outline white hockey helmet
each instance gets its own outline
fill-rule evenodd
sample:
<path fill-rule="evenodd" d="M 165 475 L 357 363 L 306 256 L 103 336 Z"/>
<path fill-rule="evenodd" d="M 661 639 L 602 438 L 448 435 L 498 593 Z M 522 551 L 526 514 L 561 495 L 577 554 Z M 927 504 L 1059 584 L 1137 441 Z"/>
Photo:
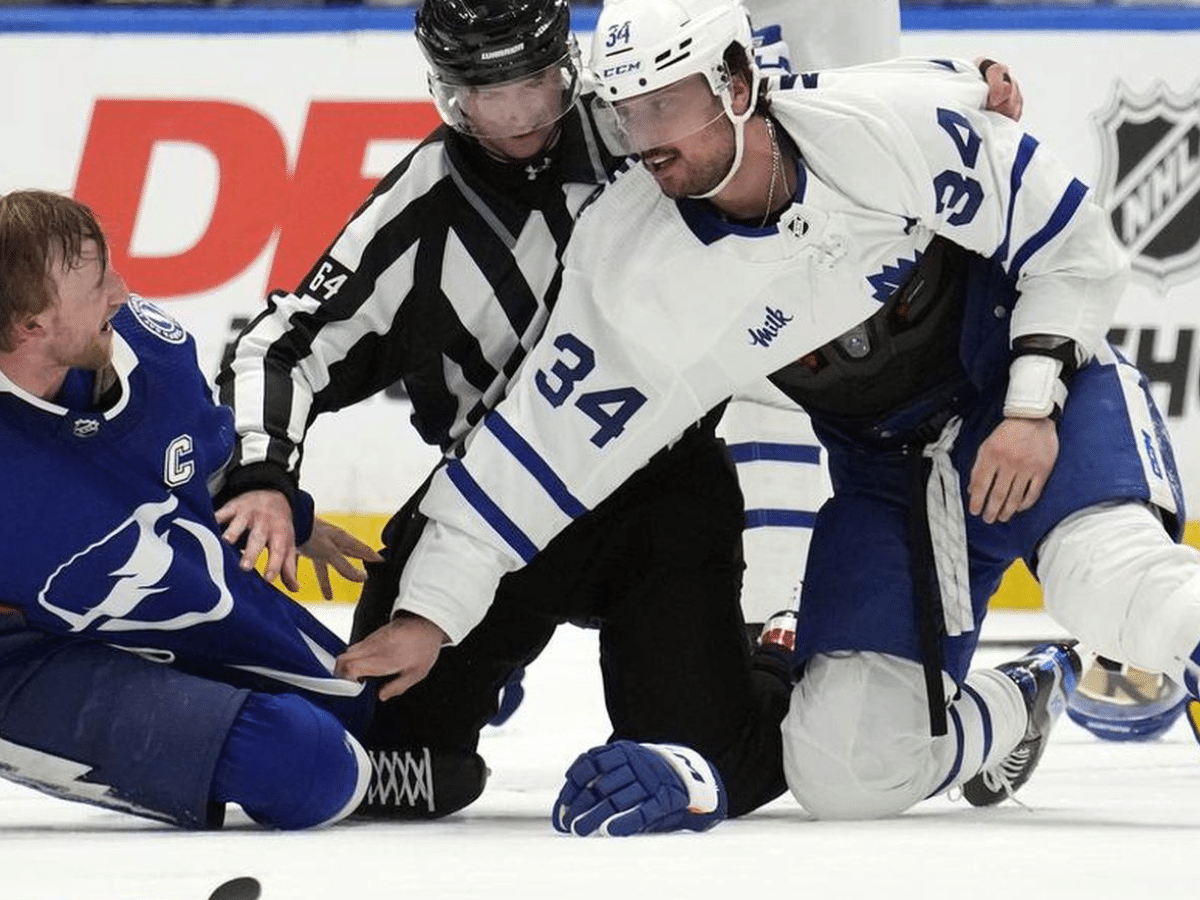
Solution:
<path fill-rule="evenodd" d="M 703 75 L 714 95 L 720 99 L 725 114 L 735 126 L 737 144 L 736 157 L 728 174 L 716 188 L 702 196 L 710 196 L 724 187 L 739 167 L 743 148 L 743 124 L 753 113 L 760 77 L 754 54 L 750 20 L 740 0 L 606 0 L 597 23 L 589 63 L 595 80 L 599 119 L 612 149 L 617 152 L 637 152 L 646 149 L 630 131 L 628 111 L 637 106 L 637 99 L 676 84 L 693 75 Z M 725 58 L 726 50 L 735 42 L 742 48 L 751 80 L 750 101 L 744 111 L 735 114 L 732 106 L 731 77 Z M 711 123 L 711 118 L 696 127 Z M 675 135 L 683 138 L 689 131 Z"/>
<path fill-rule="evenodd" d="M 719 95 L 728 87 L 728 74 L 723 60 L 726 49 L 735 41 L 745 48 L 748 65 L 756 68 L 750 22 L 740 0 L 606 0 L 597 22 L 590 60 L 600 98 L 611 103 L 631 98 L 665 87 L 693 74 L 704 74 L 714 94 Z"/>

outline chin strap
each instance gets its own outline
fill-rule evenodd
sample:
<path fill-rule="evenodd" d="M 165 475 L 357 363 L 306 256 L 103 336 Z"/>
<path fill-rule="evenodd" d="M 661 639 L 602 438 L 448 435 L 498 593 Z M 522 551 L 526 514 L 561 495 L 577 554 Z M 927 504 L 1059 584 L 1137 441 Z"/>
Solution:
<path fill-rule="evenodd" d="M 738 172 L 744 156 L 745 142 L 744 127 L 755 111 L 755 105 L 761 80 L 761 75 L 755 66 L 749 95 L 750 101 L 746 111 L 739 115 L 732 112 L 732 97 L 727 87 L 724 91 L 722 101 L 725 114 L 732 124 L 735 132 L 735 154 L 728 171 L 718 184 L 706 192 L 688 196 L 692 199 L 709 199 L 722 191 Z"/>

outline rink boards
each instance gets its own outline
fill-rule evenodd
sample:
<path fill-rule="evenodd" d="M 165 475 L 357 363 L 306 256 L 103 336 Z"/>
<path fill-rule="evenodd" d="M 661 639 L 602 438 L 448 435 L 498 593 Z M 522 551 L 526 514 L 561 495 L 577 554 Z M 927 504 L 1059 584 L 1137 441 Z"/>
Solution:
<path fill-rule="evenodd" d="M 0 78 L 11 88 L 0 96 L 0 112 L 11 136 L 0 150 L 0 189 L 42 187 L 72 192 L 98 209 L 113 240 L 114 261 L 134 290 L 166 307 L 196 335 L 203 368 L 214 375 L 225 347 L 270 289 L 293 287 L 375 181 L 438 122 L 426 95 L 423 62 L 413 39 L 411 9 L 237 9 L 16 8 L 0 9 Z M 1133 259 L 1134 277 L 1109 338 L 1149 374 L 1173 435 L 1190 507 L 1200 510 L 1200 342 L 1196 341 L 1200 291 L 1200 88 L 1194 63 L 1200 52 L 1200 8 L 1015 8 L 913 11 L 905 14 L 902 50 L 913 55 L 1001 58 L 1016 71 L 1026 95 L 1025 125 L 1094 188 Z M 420 482 L 436 456 L 412 435 L 405 398 L 385 395 L 318 423 L 308 442 L 303 480 L 324 510 L 370 540 L 393 508 Z M 1000 599 L 1005 605 L 1037 605 L 1037 589 L 1026 576 L 1007 582 Z M 586 48 L 596 12 L 579 9 L 575 25 Z M 352 600 L 354 588 L 342 583 L 339 596 Z"/>

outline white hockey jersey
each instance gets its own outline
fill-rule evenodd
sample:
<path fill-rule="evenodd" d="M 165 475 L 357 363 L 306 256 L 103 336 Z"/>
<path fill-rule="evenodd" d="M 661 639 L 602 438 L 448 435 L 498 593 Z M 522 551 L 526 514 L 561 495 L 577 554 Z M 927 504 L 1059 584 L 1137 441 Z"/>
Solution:
<path fill-rule="evenodd" d="M 421 508 L 431 520 L 403 575 L 397 607 L 431 618 L 457 642 L 483 617 L 501 575 L 524 564 L 575 518 L 585 513 L 699 417 L 739 389 L 801 357 L 872 315 L 905 279 L 934 234 L 1000 262 L 1021 292 L 1010 323 L 1010 335 L 1045 333 L 1068 336 L 1089 354 L 1103 340 L 1128 269 L 1104 216 L 1081 183 L 1033 138 L 1007 119 L 980 110 L 984 87 L 972 65 L 954 61 L 903 61 L 862 68 L 852 90 L 808 84 L 772 93 L 772 112 L 801 153 L 794 201 L 776 224 L 753 229 L 726 222 L 706 202 L 668 200 L 640 165 L 621 174 L 581 216 L 566 254 L 562 293 L 545 332 L 504 399 L 475 434 L 465 455 L 437 473 Z"/>

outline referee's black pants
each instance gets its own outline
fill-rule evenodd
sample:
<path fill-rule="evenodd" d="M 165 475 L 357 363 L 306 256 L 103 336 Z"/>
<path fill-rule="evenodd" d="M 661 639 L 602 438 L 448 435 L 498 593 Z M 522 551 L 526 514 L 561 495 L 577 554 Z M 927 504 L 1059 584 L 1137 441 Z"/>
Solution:
<path fill-rule="evenodd" d="M 762 650 L 751 656 L 739 603 L 742 568 L 743 502 L 731 461 L 709 426 L 699 425 L 657 457 L 596 508 L 570 525 L 525 567 L 505 576 L 484 619 L 459 645 L 443 648 L 429 676 L 399 697 L 380 705 L 367 743 L 376 747 L 427 746 L 475 751 L 481 730 L 497 711 L 499 692 L 512 672 L 536 659 L 560 623 L 568 622 L 598 628 L 604 694 L 614 739 L 680 743 L 696 749 L 717 766 L 726 785 L 730 816 L 742 815 L 783 793 L 780 726 L 790 694 L 786 660 Z M 426 521 L 417 510 L 423 488 L 395 515 L 384 530 L 384 563 L 371 565 L 354 620 L 352 640 L 359 640 L 389 620 L 401 571 Z"/>

